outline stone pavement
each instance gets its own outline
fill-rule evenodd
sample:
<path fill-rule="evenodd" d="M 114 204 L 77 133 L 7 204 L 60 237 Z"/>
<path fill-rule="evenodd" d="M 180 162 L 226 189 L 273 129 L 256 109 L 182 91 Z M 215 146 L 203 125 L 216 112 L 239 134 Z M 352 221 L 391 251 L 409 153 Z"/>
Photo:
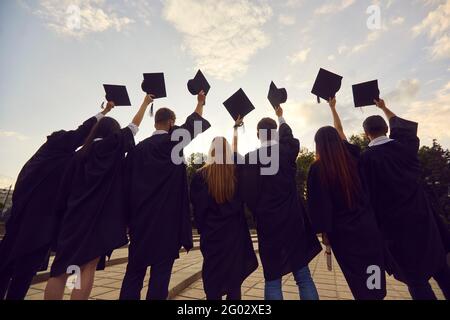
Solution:
<path fill-rule="evenodd" d="M 169 289 L 169 298 L 177 300 L 194 300 L 205 299 L 201 277 L 202 258 L 201 253 L 198 249 L 198 235 L 195 239 L 196 248 L 188 254 L 180 252 L 180 258 L 175 262 Z M 310 269 L 318 290 L 321 300 L 352 300 L 353 296 L 336 261 L 333 262 L 333 271 L 328 272 L 323 254 L 319 254 L 310 264 Z M 126 261 L 128 252 L 128 248 L 121 248 L 114 252 L 111 265 L 104 270 L 96 273 L 94 285 L 90 300 L 115 300 L 119 298 L 120 290 L 126 267 Z M 242 292 L 244 300 L 262 300 L 264 293 L 264 280 L 261 266 L 243 283 Z M 387 300 L 411 300 L 406 286 L 392 278 L 388 278 L 387 282 L 388 288 Z M 283 278 L 283 292 L 285 300 L 299 300 L 298 291 L 293 278 L 291 274 Z M 43 279 L 36 278 L 41 282 L 33 284 L 27 295 L 26 300 L 42 300 L 46 283 Z M 145 299 L 148 286 L 149 271 L 144 282 L 144 286 L 140 298 Z M 432 281 L 433 288 L 440 299 L 444 298 L 436 283 Z M 70 291 L 66 289 L 64 299 L 70 299 Z M 256 237 L 252 238 L 256 247 Z M 47 275 L 44 271 L 41 277 Z"/>
<path fill-rule="evenodd" d="M 335 259 L 333 262 L 333 271 L 328 271 L 323 253 L 320 253 L 310 264 L 310 269 L 321 300 L 352 300 L 354 299 L 339 266 Z M 264 294 L 264 278 L 261 266 L 242 284 L 242 300 L 263 300 Z M 411 300 L 411 297 L 406 286 L 391 277 L 387 277 L 387 288 L 388 294 L 385 300 Z M 174 298 L 176 300 L 192 300 L 205 299 L 202 280 L 200 279 L 191 285 Z M 283 278 L 283 295 L 285 300 L 300 300 L 297 287 L 292 275 L 288 275 Z M 436 283 L 432 281 L 432 286 L 440 300 L 444 300 L 443 295 Z"/>

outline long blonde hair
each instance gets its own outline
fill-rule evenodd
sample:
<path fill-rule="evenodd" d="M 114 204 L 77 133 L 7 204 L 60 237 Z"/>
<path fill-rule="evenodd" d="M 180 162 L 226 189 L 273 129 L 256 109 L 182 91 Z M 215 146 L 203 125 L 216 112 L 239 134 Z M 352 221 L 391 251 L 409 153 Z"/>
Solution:
<path fill-rule="evenodd" d="M 206 163 L 204 167 L 199 170 L 203 175 L 208 186 L 209 193 L 218 204 L 223 204 L 232 200 L 234 196 L 236 188 L 236 178 L 235 165 L 233 160 L 233 156 L 231 148 L 227 140 L 223 137 L 216 137 L 213 141 L 211 145 Z"/>

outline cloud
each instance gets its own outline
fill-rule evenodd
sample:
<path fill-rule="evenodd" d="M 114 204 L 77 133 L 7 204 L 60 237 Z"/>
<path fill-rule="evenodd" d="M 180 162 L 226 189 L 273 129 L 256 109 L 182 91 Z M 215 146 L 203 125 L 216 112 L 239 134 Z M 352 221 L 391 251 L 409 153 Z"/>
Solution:
<path fill-rule="evenodd" d="M 308 57 L 310 52 L 311 52 L 311 48 L 307 48 L 307 49 L 302 50 L 288 57 L 288 58 L 292 64 L 303 63 L 307 60 Z"/>
<path fill-rule="evenodd" d="M 351 53 L 357 53 L 362 51 L 368 48 L 380 38 L 382 31 L 383 30 L 377 30 L 369 33 L 364 42 L 361 43 L 353 46 L 350 50 Z"/>
<path fill-rule="evenodd" d="M 355 3 L 355 0 L 342 0 L 338 1 L 336 0 L 332 0 L 334 1 L 329 1 L 329 2 L 316 9 L 314 13 L 317 15 L 326 15 L 336 13 L 342 11 L 346 9 Z"/>
<path fill-rule="evenodd" d="M 385 95 L 385 99 L 392 103 L 399 104 L 403 104 L 412 102 L 417 96 L 420 91 L 420 83 L 418 79 L 407 79 L 405 80 L 401 80 L 397 85 L 396 89 L 390 92 Z"/>
<path fill-rule="evenodd" d="M 305 0 L 287 0 L 284 4 L 285 7 L 292 8 L 298 8 L 302 6 L 303 5 Z"/>
<path fill-rule="evenodd" d="M 10 138 L 15 139 L 19 141 L 25 141 L 29 139 L 30 138 L 26 136 L 17 132 L 11 131 L 0 131 L 0 139 L 1 137 L 6 138 Z"/>
<path fill-rule="evenodd" d="M 278 20 L 280 24 L 286 26 L 290 26 L 295 25 L 296 21 L 296 18 L 294 16 L 281 14 L 278 16 Z"/>
<path fill-rule="evenodd" d="M 421 23 L 413 27 L 413 31 L 415 35 L 426 34 L 429 39 L 433 41 L 433 45 L 429 49 L 432 59 L 446 59 L 450 58 L 450 0 L 448 0 L 444 3 L 440 4 L 435 10 L 431 11 Z"/>
<path fill-rule="evenodd" d="M 21 2 L 23 7 L 29 10 L 42 19 L 49 28 L 60 35 L 81 38 L 92 33 L 98 33 L 110 30 L 122 31 L 125 27 L 135 22 L 133 19 L 123 15 L 119 15 L 117 11 L 119 11 L 112 3 L 105 0 L 40 0 L 36 3 L 22 0 Z M 148 5 L 145 7 L 145 1 L 139 0 L 127 0 L 123 4 L 139 9 L 138 14 L 141 18 L 148 17 Z"/>
<path fill-rule="evenodd" d="M 391 21 L 391 24 L 395 26 L 401 25 L 405 22 L 405 18 L 400 16 L 395 18 L 394 17 Z"/>
<path fill-rule="evenodd" d="M 164 16 L 183 36 L 183 44 L 196 61 L 198 67 L 218 79 L 229 81 L 233 80 L 237 75 L 241 75 L 247 71 L 249 62 L 256 53 L 267 46 L 270 42 L 270 37 L 261 29 L 273 15 L 272 8 L 262 1 L 236 0 L 165 0 L 164 5 Z"/>
<path fill-rule="evenodd" d="M 429 100 L 418 101 L 411 103 L 405 115 L 405 117 L 419 122 L 419 134 L 422 139 L 428 140 L 421 143 L 428 143 L 433 139 L 437 139 L 444 145 L 448 147 L 450 144 L 450 131 L 448 128 L 448 119 L 450 119 L 450 82 L 447 82 L 442 88 L 436 91 L 433 97 Z"/>

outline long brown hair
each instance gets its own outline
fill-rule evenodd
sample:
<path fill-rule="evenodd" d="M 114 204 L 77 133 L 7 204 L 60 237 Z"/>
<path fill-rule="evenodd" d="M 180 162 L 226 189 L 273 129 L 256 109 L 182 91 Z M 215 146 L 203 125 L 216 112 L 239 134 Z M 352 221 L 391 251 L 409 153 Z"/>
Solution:
<path fill-rule="evenodd" d="M 319 165 L 320 171 L 320 175 L 322 183 L 331 188 L 336 187 L 340 188 L 345 197 L 348 208 L 352 209 L 356 206 L 357 200 L 357 196 L 361 189 L 361 182 L 359 176 L 358 166 L 356 161 L 350 154 L 339 135 L 336 129 L 332 127 L 324 127 L 319 129 L 315 136 L 316 150 L 316 161 Z"/>
<path fill-rule="evenodd" d="M 89 154 L 92 145 L 95 139 L 100 138 L 104 139 L 111 135 L 120 131 L 120 124 L 114 119 L 110 117 L 105 117 L 100 120 L 97 123 L 92 129 L 90 133 L 86 139 L 84 144 L 80 151 L 82 155 L 86 156 Z"/>
<path fill-rule="evenodd" d="M 233 163 L 233 157 L 230 145 L 224 137 L 218 137 L 213 140 L 206 165 L 202 168 L 200 170 L 208 186 L 209 193 L 218 204 L 223 204 L 232 200 L 236 191 L 236 169 Z"/>

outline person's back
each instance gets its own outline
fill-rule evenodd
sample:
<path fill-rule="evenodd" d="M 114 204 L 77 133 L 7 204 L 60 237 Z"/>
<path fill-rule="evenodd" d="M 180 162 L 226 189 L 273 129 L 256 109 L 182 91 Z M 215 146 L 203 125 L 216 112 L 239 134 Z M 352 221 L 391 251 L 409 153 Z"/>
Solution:
<path fill-rule="evenodd" d="M 172 161 L 171 154 L 174 145 L 169 134 L 156 134 L 138 144 L 134 151 L 128 156 L 127 163 L 130 182 L 128 187 L 130 210 L 130 235 L 132 243 L 130 253 L 135 260 L 143 264 L 150 264 L 167 259 L 174 259 L 178 257 L 179 250 L 184 245 L 188 251 L 192 246 L 191 239 L 191 226 L 188 208 L 189 201 L 187 184 L 186 167 L 184 163 L 176 164 Z M 142 252 L 149 252 L 141 256 Z M 145 224 L 146 228 L 142 228 Z"/>
<path fill-rule="evenodd" d="M 8 293 L 7 299 L 23 299 L 35 273 L 41 269 L 47 269 L 46 257 L 54 238 L 57 225 L 57 218 L 54 213 L 55 201 L 55 195 L 65 170 L 76 150 L 83 142 L 99 119 L 110 110 L 105 110 L 103 113 L 91 118 L 86 121 L 75 130 L 56 132 L 47 137 L 47 140 L 23 167 L 19 174 L 12 197 L 13 203 L 11 210 L 11 216 L 6 225 L 6 234 L 0 245 L 0 301 L 4 296 L 9 287 L 12 288 Z M 7 284 L 11 278 L 11 284 Z"/>
<path fill-rule="evenodd" d="M 198 103 L 194 113 L 187 117 L 186 122 L 180 127 L 175 126 L 176 117 L 174 112 L 166 108 L 159 109 L 155 116 L 155 131 L 151 137 L 143 141 L 127 156 L 126 173 L 127 206 L 129 213 L 129 233 L 130 237 L 129 258 L 126 274 L 122 286 L 120 300 L 139 300 L 147 267 L 151 266 L 151 277 L 147 294 L 147 300 L 163 300 L 167 298 L 171 272 L 174 261 L 179 257 L 179 252 L 182 246 L 188 251 L 193 247 L 186 167 L 183 157 L 183 150 L 195 137 L 208 129 L 211 125 L 202 117 L 206 96 L 202 91 L 198 97 Z"/>
<path fill-rule="evenodd" d="M 334 127 L 329 126 L 320 128 L 315 135 L 316 153 L 316 159 L 309 170 L 307 184 L 307 191 L 308 213 L 311 219 L 314 231 L 321 234 L 324 243 L 327 247 L 327 263 L 331 263 L 331 254 L 334 254 L 355 299 L 362 300 L 368 300 L 383 299 L 386 294 L 386 288 L 384 254 L 384 244 L 372 209 L 369 200 L 359 168 L 360 147 L 348 143 L 342 124 L 336 109 L 336 98 L 329 101 L 334 121 Z M 372 274 L 368 271 L 377 273 L 376 281 L 368 281 Z"/>
<path fill-rule="evenodd" d="M 421 168 L 417 154 L 420 142 L 417 136 L 418 124 L 398 117 L 385 106 L 384 101 L 380 100 L 376 103 L 385 113 L 389 121 L 391 133 L 389 139 L 386 135 L 389 129 L 383 118 L 376 116 L 368 118 L 364 124 L 365 131 L 371 141 L 368 150 L 364 152 L 361 158 L 361 164 L 365 181 L 367 184 L 371 203 L 375 211 L 377 220 L 394 260 L 389 271 L 393 272 L 396 278 L 407 283 L 413 298 L 418 299 L 436 298 L 427 281 L 433 276 L 439 283 L 446 297 L 450 297 L 450 273 L 446 264 L 443 244 L 429 200 L 421 184 Z"/>
<path fill-rule="evenodd" d="M 258 262 L 254 252 L 249 230 L 245 217 L 244 203 L 240 197 L 238 189 L 238 182 L 240 178 L 239 166 L 235 165 L 232 156 L 231 148 L 224 138 L 215 138 L 205 166 L 194 174 L 191 185 L 190 192 L 196 226 L 200 235 L 200 246 L 204 260 L 202 271 L 203 285 L 208 300 L 221 300 L 223 295 L 227 295 L 227 300 L 241 300 L 241 286 L 244 281 L 258 266 Z M 234 150 L 237 150 L 237 136 L 236 141 Z M 240 156 L 235 153 L 235 159 Z M 223 158 L 219 155 L 223 153 Z"/>
<path fill-rule="evenodd" d="M 293 273 L 299 285 L 305 278 L 305 283 L 300 287 L 300 291 L 307 289 L 303 293 L 303 299 L 317 299 L 317 293 L 309 274 L 308 264 L 321 250 L 321 246 L 311 229 L 305 210 L 300 200 L 296 184 L 296 162 L 300 147 L 299 141 L 293 137 L 292 131 L 282 117 L 282 109 L 278 108 L 277 112 L 280 117 L 279 140 L 275 137 L 277 126 L 276 121 L 265 118 L 258 124 L 259 136 L 262 141 L 262 148 L 246 155 L 242 178 L 242 187 L 243 197 L 256 219 L 260 254 L 266 281 L 266 299 L 281 299 L 281 278 L 288 273 Z M 268 134 L 263 137 L 264 133 Z"/>

